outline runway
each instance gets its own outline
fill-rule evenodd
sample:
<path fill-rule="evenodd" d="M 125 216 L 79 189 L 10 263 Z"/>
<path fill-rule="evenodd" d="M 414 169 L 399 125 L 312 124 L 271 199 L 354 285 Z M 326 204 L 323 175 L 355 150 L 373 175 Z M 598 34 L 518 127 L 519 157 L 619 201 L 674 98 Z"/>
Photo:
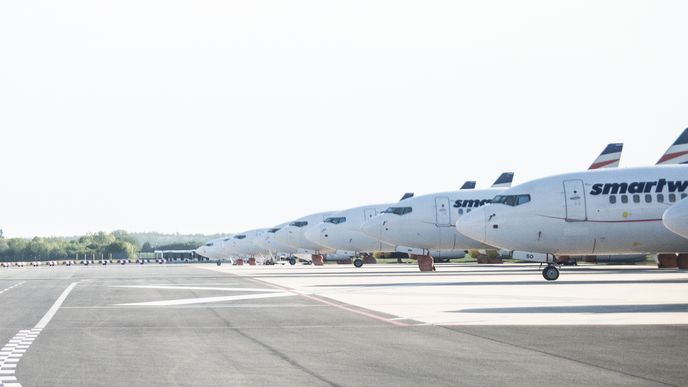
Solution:
<path fill-rule="evenodd" d="M 358 269 L 349 266 L 241 267 L 206 265 L 149 265 L 17 268 L 0 269 L 0 386 L 87 386 L 292 385 L 306 386 L 403 385 L 685 385 L 688 375 L 684 365 L 688 352 L 687 300 L 688 272 L 610 266 L 565 268 L 559 281 L 547 284 L 531 265 L 440 265 L 436 273 L 420 273 L 410 265 L 371 265 Z"/>

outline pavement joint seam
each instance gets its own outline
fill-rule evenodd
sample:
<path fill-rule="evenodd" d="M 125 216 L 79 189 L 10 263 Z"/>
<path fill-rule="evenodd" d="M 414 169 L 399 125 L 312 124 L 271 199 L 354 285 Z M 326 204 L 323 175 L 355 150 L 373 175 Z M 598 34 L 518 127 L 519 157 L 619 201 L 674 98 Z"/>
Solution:
<path fill-rule="evenodd" d="M 643 380 L 668 386 L 678 386 L 673 384 L 662 381 L 633 374 L 620 370 L 602 366 L 596 364 L 583 361 L 582 360 L 548 352 L 541 350 L 492 338 L 472 333 L 452 329 L 448 327 L 439 325 L 437 326 L 456 334 L 461 334 L 489 341 L 496 343 L 513 347 L 524 350 L 538 353 L 555 358 L 574 362 L 588 366 L 608 371 Z"/>

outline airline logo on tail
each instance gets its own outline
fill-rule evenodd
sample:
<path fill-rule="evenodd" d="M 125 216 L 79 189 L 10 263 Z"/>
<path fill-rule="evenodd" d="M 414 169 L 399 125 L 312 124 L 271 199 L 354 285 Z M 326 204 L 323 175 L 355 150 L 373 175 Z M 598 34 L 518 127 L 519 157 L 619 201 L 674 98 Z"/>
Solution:
<path fill-rule="evenodd" d="M 665 153 L 659 160 L 656 165 L 677 164 L 688 164 L 688 129 L 687 127 L 678 138 L 668 149 Z"/>
<path fill-rule="evenodd" d="M 589 168 L 589 170 L 597 169 L 602 168 L 613 168 L 618 167 L 621 155 L 623 148 L 623 143 L 612 143 L 607 145 L 607 146 L 599 156 L 593 163 Z"/>
<path fill-rule="evenodd" d="M 512 172 L 504 172 L 506 173 L 502 173 L 492 186 L 492 188 L 507 188 L 511 187 L 512 181 L 513 181 L 514 173 Z"/>

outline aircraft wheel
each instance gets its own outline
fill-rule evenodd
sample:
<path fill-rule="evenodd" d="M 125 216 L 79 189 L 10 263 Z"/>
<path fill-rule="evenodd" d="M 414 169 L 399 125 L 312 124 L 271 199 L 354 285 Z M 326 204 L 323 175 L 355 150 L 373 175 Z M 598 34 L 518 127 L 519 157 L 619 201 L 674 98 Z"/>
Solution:
<path fill-rule="evenodd" d="M 546 280 L 551 281 L 558 279 L 559 275 L 559 269 L 554 266 L 550 265 L 545 268 L 542 273 L 543 276 Z"/>
<path fill-rule="evenodd" d="M 289 258 L 289 261 L 290 265 L 295 265 L 296 263 L 296 259 L 294 257 L 290 257 L 292 258 Z"/>
<path fill-rule="evenodd" d="M 358 258 L 356 258 L 353 263 L 356 268 L 359 268 L 363 266 L 364 262 L 362 259 Z"/>

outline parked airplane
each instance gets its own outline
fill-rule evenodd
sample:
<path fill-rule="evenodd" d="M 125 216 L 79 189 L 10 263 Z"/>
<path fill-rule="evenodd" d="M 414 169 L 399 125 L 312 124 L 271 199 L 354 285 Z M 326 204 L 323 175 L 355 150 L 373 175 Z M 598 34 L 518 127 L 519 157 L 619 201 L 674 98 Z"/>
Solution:
<path fill-rule="evenodd" d="M 456 221 L 462 216 L 490 202 L 494 196 L 510 186 L 513 179 L 513 173 L 503 173 L 489 190 L 454 191 L 420 196 L 406 202 L 404 206 L 391 207 L 379 216 L 365 223 L 361 228 L 365 233 L 387 243 L 395 246 L 396 251 L 424 257 L 450 252 L 463 256 L 465 250 L 494 250 L 493 246 L 481 243 L 457 232 L 455 228 Z M 589 169 L 608 168 L 618 166 L 623 146 L 620 142 L 607 145 Z M 423 269 L 421 260 L 418 265 Z"/>
<path fill-rule="evenodd" d="M 269 230 L 264 228 L 265 229 L 256 229 L 236 234 L 231 238 L 229 248 L 239 256 L 239 259 L 247 258 L 251 264 L 255 264 L 255 259 L 258 257 L 263 257 L 269 255 L 269 253 L 266 249 L 259 246 L 255 243 L 257 239 L 264 235 Z"/>
<path fill-rule="evenodd" d="M 663 253 L 688 253 L 688 239 L 678 236 L 663 226 L 662 217 L 667 208 L 688 195 L 688 165 L 598 170 L 564 174 L 534 180 L 509 189 L 494 198 L 490 204 L 460 218 L 457 223 L 457 229 L 462 234 L 483 243 L 513 251 L 513 257 L 549 264 L 543 271 L 543 277 L 548 280 L 556 280 L 560 274 L 553 258 L 558 255 L 596 254 Z"/>
<path fill-rule="evenodd" d="M 323 259 L 322 254 L 333 253 L 334 249 L 328 248 L 324 248 L 320 245 L 312 242 L 304 237 L 305 232 L 311 227 L 321 222 L 333 213 L 331 212 L 321 212 L 303 217 L 291 222 L 286 226 L 275 232 L 274 237 L 277 242 L 290 246 L 296 249 L 298 253 L 311 255 L 314 264 L 321 264 Z"/>
<path fill-rule="evenodd" d="M 233 236 L 228 236 L 211 240 L 194 250 L 195 253 L 201 256 L 214 260 L 228 260 L 232 261 L 231 257 L 235 254 L 230 248 L 230 242 Z"/>
<path fill-rule="evenodd" d="M 276 240 L 275 234 L 281 229 L 289 225 L 287 223 L 283 223 L 267 230 L 266 232 L 255 240 L 255 244 L 269 252 L 275 261 L 281 258 L 287 258 L 291 264 L 296 264 L 296 259 L 292 256 L 298 252 L 296 248 L 280 242 Z"/>
<path fill-rule="evenodd" d="M 365 261 L 359 257 L 362 253 L 385 252 L 395 251 L 393 246 L 363 233 L 360 228 L 364 222 L 374 217 L 391 205 L 389 204 L 378 204 L 358 207 L 332 213 L 322 222 L 306 230 L 304 236 L 310 241 L 323 247 L 336 250 L 337 254 L 355 258 L 353 262 L 356 267 L 361 267 Z M 406 201 L 413 197 L 413 193 L 406 193 L 399 202 Z M 470 185 L 470 182 L 466 182 L 463 186 Z"/>
<path fill-rule="evenodd" d="M 421 270 L 432 270 L 431 251 L 455 251 L 463 254 L 464 250 L 473 249 L 490 249 L 491 246 L 476 242 L 457 233 L 454 227 L 457 218 L 487 203 L 490 199 L 510 185 L 513 178 L 513 173 L 503 173 L 497 180 L 491 189 L 474 190 L 461 190 L 418 196 L 401 202 L 387 208 L 378 216 L 368 220 L 361 226 L 361 230 L 367 235 L 393 246 L 395 251 L 401 252 L 417 256 Z"/>
<path fill-rule="evenodd" d="M 673 232 L 685 238 L 688 238 L 688 199 L 684 199 L 670 207 L 663 213 L 662 220 L 664 226 Z"/>

